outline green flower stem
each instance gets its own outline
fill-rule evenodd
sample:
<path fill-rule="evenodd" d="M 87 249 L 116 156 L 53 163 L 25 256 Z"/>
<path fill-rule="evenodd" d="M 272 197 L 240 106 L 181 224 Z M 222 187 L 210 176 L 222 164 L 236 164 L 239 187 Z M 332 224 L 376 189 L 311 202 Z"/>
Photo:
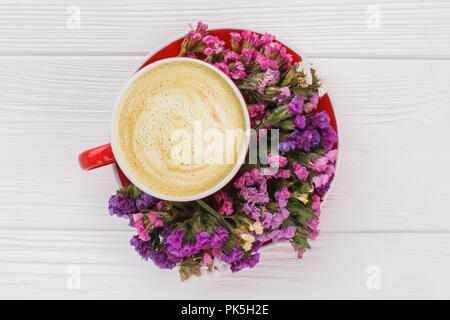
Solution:
<path fill-rule="evenodd" d="M 204 209 L 213 216 L 229 231 L 234 234 L 235 234 L 234 229 L 230 223 L 223 219 L 222 215 L 221 215 L 215 210 L 210 206 L 207 204 L 202 200 L 196 200 L 197 203 Z"/>

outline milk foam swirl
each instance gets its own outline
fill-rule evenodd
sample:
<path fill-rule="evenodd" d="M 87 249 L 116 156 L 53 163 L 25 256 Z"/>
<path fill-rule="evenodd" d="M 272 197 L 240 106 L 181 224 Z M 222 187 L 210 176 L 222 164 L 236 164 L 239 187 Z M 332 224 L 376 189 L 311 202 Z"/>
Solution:
<path fill-rule="evenodd" d="M 128 88 L 121 98 L 113 120 L 113 138 L 121 164 L 138 183 L 157 194 L 173 197 L 185 197 L 199 194 L 212 188 L 225 178 L 234 167 L 234 163 L 211 163 L 198 156 L 194 146 L 203 138 L 205 144 L 213 149 L 221 147 L 225 156 L 233 155 L 235 161 L 244 148 L 245 117 L 240 101 L 230 85 L 217 73 L 205 66 L 191 61 L 171 61 L 148 70 L 136 79 Z M 228 130 L 237 130 L 242 133 L 233 145 L 223 141 L 222 146 L 217 146 L 217 140 L 211 140 L 207 135 L 208 129 L 217 129 L 225 138 Z M 189 150 L 191 161 L 184 163 L 174 158 L 173 151 L 181 147 L 184 151 Z M 174 132 L 182 132 L 182 140 L 173 140 Z M 198 126 L 199 122 L 203 130 L 203 137 L 198 135 Z M 190 144 L 191 148 L 186 148 Z"/>

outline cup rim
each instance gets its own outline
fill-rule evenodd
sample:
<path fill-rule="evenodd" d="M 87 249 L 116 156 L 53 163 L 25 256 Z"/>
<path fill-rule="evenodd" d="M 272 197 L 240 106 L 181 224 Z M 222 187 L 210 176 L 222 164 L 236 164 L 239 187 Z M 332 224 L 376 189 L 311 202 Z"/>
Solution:
<path fill-rule="evenodd" d="M 212 65 L 202 60 L 186 57 L 174 57 L 159 60 L 151 63 L 139 70 L 130 77 L 122 88 L 117 98 L 114 106 L 110 123 L 110 138 L 112 150 L 117 163 L 120 168 L 129 180 L 142 191 L 156 198 L 169 201 L 182 202 L 193 201 L 207 197 L 220 190 L 228 184 L 238 172 L 241 167 L 244 163 L 248 152 L 250 141 L 250 129 L 251 131 L 250 118 L 246 102 L 241 92 L 231 78 L 219 69 Z M 211 188 L 199 194 L 183 197 L 176 197 L 164 195 L 158 193 L 150 190 L 137 181 L 128 171 L 118 154 L 114 138 L 114 120 L 121 100 L 123 96 L 132 83 L 143 74 L 149 70 L 163 64 L 174 62 L 175 61 L 187 61 L 197 63 L 205 66 L 219 75 L 229 84 L 238 98 L 245 118 L 245 137 L 244 146 L 232 170 L 218 183 Z"/>

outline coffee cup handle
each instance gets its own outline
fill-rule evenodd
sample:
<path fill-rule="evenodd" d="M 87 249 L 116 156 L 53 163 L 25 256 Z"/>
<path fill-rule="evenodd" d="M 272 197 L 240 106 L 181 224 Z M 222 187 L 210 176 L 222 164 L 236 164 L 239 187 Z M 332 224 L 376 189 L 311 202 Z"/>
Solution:
<path fill-rule="evenodd" d="M 85 151 L 80 154 L 78 158 L 80 166 L 84 170 L 90 170 L 98 168 L 107 165 L 116 163 L 116 161 L 113 153 L 112 148 L 110 143 L 94 148 Z"/>

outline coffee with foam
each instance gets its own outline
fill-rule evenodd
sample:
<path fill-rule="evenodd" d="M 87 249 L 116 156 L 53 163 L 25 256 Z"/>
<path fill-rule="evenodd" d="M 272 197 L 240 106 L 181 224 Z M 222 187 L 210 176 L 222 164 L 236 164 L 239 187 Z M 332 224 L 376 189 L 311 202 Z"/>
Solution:
<path fill-rule="evenodd" d="M 245 151 L 246 116 L 238 96 L 231 85 L 217 72 L 202 64 L 187 60 L 174 60 L 157 65 L 143 73 L 133 81 L 122 95 L 113 119 L 113 136 L 116 157 L 120 160 L 120 165 L 137 184 L 162 197 L 180 198 L 198 195 L 212 189 L 228 176 L 235 166 L 235 162 Z"/>

